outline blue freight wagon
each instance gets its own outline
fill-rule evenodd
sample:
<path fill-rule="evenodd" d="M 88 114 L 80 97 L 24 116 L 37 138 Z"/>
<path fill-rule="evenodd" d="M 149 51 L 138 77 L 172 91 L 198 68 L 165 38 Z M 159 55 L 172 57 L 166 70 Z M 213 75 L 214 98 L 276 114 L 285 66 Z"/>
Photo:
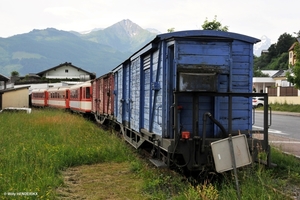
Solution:
<path fill-rule="evenodd" d="M 265 113 L 264 122 L 265 127 L 262 131 L 265 139 L 259 140 L 251 138 L 253 121 L 252 100 L 253 46 L 253 45 L 261 40 L 255 38 L 230 32 L 203 30 L 193 30 L 189 31 L 174 32 L 158 35 L 150 42 L 126 60 L 113 70 L 115 87 L 114 115 L 115 119 L 120 126 L 125 139 L 136 148 L 145 147 L 151 148 L 152 161 L 158 165 L 174 165 L 193 171 L 198 171 L 204 168 L 213 166 L 210 143 L 217 141 L 230 135 L 245 134 L 249 140 L 250 150 L 254 159 L 258 152 L 257 145 L 264 150 L 269 151 L 267 132 L 268 117 Z"/>

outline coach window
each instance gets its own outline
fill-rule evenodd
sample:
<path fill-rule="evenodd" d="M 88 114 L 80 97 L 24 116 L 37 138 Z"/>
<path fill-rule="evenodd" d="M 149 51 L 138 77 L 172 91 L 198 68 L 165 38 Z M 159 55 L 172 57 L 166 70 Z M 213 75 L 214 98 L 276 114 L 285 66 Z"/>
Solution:
<path fill-rule="evenodd" d="M 88 86 L 86 89 L 86 98 L 90 98 L 90 88 Z"/>

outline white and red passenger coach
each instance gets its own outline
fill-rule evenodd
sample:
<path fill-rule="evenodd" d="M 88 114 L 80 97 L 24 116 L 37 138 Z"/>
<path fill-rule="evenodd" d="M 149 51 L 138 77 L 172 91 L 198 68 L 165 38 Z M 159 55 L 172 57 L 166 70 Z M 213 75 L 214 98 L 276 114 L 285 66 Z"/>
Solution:
<path fill-rule="evenodd" d="M 65 109 L 69 109 L 70 108 L 69 101 L 69 86 L 64 86 L 62 87 L 56 87 L 48 89 L 48 99 L 47 104 L 49 107 Z"/>
<path fill-rule="evenodd" d="M 45 107 L 49 105 L 47 105 L 48 97 L 48 93 L 47 89 L 36 89 L 32 90 L 31 96 L 31 100 L 32 106 L 37 107 Z"/>
<path fill-rule="evenodd" d="M 91 81 L 88 81 L 83 83 L 74 85 L 69 88 L 70 92 L 70 110 L 74 112 L 78 112 L 80 113 L 87 114 L 91 112 L 91 106 L 92 94 Z"/>

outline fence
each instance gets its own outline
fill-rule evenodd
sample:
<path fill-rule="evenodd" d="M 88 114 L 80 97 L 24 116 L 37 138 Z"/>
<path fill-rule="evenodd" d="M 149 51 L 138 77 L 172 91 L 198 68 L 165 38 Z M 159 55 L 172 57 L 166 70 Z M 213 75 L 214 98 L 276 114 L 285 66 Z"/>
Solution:
<path fill-rule="evenodd" d="M 298 96 L 298 91 L 294 86 L 291 86 L 287 87 L 280 87 L 279 91 L 279 95 L 277 95 L 277 93 L 278 89 L 276 88 L 268 88 L 268 95 L 271 96 Z"/>

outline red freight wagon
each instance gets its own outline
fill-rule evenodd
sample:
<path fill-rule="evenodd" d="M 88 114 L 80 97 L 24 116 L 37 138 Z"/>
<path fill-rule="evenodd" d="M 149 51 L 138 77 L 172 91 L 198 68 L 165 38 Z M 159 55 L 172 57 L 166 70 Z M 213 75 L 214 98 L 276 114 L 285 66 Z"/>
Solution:
<path fill-rule="evenodd" d="M 97 122 L 103 124 L 107 118 L 111 119 L 113 115 L 114 111 L 114 82 L 113 73 L 108 73 L 92 81 L 93 94 L 92 107 L 92 112 L 95 116 L 95 118 Z"/>

